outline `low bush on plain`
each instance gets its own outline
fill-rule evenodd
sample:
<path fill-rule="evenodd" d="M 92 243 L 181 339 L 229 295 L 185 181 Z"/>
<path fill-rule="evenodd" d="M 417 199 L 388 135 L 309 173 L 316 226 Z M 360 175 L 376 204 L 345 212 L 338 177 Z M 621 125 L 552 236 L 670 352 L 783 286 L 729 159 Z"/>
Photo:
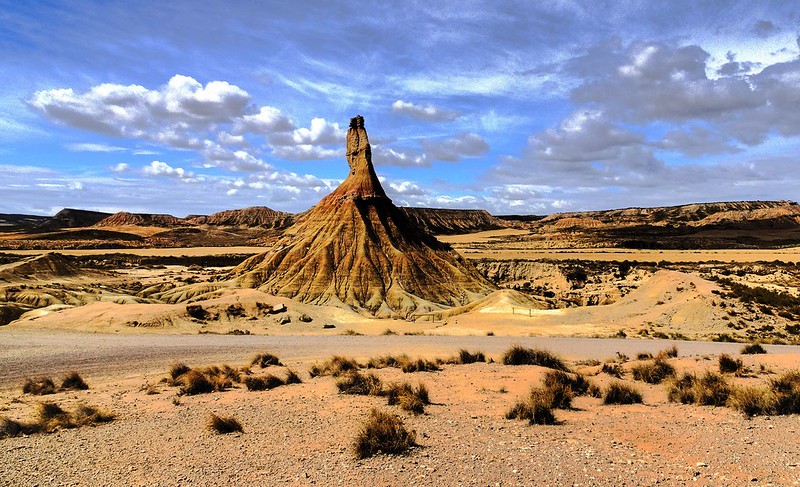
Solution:
<path fill-rule="evenodd" d="M 233 417 L 229 417 L 219 416 L 213 413 L 212 413 L 207 417 L 206 426 L 208 430 L 217 434 L 227 434 L 237 432 L 242 433 L 243 429 L 239 421 Z"/>
<path fill-rule="evenodd" d="M 603 394 L 603 403 L 608 405 L 611 404 L 633 404 L 642 403 L 642 394 L 635 388 L 627 384 L 617 381 L 615 381 L 607 386 Z"/>
<path fill-rule="evenodd" d="M 718 359 L 720 373 L 732 373 L 738 375 L 742 375 L 744 370 L 743 363 L 741 359 L 735 359 L 727 354 L 721 354 Z"/>
<path fill-rule="evenodd" d="M 767 352 L 765 348 L 761 345 L 757 343 L 749 344 L 742 347 L 740 354 L 766 354 Z"/>
<path fill-rule="evenodd" d="M 42 376 L 43 377 L 31 378 L 26 378 L 23 383 L 22 389 L 24 393 L 34 395 L 43 395 L 54 394 L 56 390 L 55 384 L 50 377 Z"/>
<path fill-rule="evenodd" d="M 390 355 L 386 355 L 369 359 L 366 365 L 369 368 L 398 368 L 406 373 L 432 371 L 437 371 L 441 370 L 439 366 L 436 362 L 420 358 L 414 359 L 405 354 L 396 356 Z"/>
<path fill-rule="evenodd" d="M 720 374 L 710 371 L 706 371 L 703 375 L 699 376 L 687 373 L 671 382 L 668 387 L 668 399 L 673 402 L 680 402 L 684 404 L 692 404 L 716 406 L 725 406 L 732 392 L 732 387 L 725 377 Z"/>
<path fill-rule="evenodd" d="M 61 388 L 63 390 L 85 390 L 90 389 L 88 385 L 77 371 L 69 371 L 65 376 L 62 381 Z"/>
<path fill-rule="evenodd" d="M 272 374 L 268 374 L 261 376 L 249 376 L 244 378 L 244 384 L 249 391 L 260 391 L 272 389 L 281 386 L 285 384 L 284 380 Z"/>
<path fill-rule="evenodd" d="M 252 366 L 257 366 L 261 368 L 265 368 L 269 366 L 280 366 L 282 365 L 278 357 L 273 354 L 269 353 L 262 354 L 258 354 L 252 357 L 250 364 Z"/>
<path fill-rule="evenodd" d="M 360 369 L 360 364 L 353 359 L 348 358 L 341 356 L 332 356 L 329 360 L 321 364 L 314 364 L 309 370 L 310 377 L 325 376 L 329 376 L 338 377 L 343 374 Z"/>
<path fill-rule="evenodd" d="M 674 367 L 661 357 L 659 357 L 654 360 L 635 365 L 631 368 L 631 372 L 634 378 L 651 384 L 659 384 L 667 378 L 674 376 L 675 372 Z"/>
<path fill-rule="evenodd" d="M 390 454 L 403 454 L 416 445 L 416 434 L 406 428 L 401 419 L 392 414 L 373 408 L 368 418 L 362 425 L 353 445 L 354 454 L 359 460 L 379 453 Z"/>
<path fill-rule="evenodd" d="M 569 369 L 563 361 L 556 355 L 546 350 L 526 348 L 521 346 L 515 345 L 505 352 L 502 358 L 503 365 L 535 365 L 565 371 L 569 371 Z"/>
<path fill-rule="evenodd" d="M 384 392 L 387 398 L 388 405 L 397 405 L 402 409 L 416 414 L 420 414 L 424 413 L 424 407 L 430 404 L 429 392 L 426 386 L 421 383 L 415 388 L 406 382 L 397 384 L 399 383 L 390 384 Z"/>
<path fill-rule="evenodd" d="M 534 387 L 525 398 L 517 401 L 516 403 L 505 415 L 506 419 L 515 419 L 526 420 L 531 425 L 553 425 L 557 422 L 552 409 L 552 395 L 542 388 Z"/>
<path fill-rule="evenodd" d="M 380 379 L 374 373 L 362 374 L 355 371 L 341 377 L 336 383 L 337 388 L 340 393 L 355 395 L 365 395 L 378 396 L 383 394 L 383 385 Z"/>

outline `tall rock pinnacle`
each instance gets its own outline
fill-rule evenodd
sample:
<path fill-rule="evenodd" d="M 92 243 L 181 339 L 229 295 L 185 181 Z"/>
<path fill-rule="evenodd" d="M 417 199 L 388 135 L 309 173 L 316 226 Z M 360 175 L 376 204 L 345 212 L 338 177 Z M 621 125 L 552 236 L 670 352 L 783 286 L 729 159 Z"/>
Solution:
<path fill-rule="evenodd" d="M 290 297 L 311 304 L 343 305 L 377 316 L 396 316 L 407 317 L 415 313 L 464 304 L 493 290 L 492 286 L 467 262 L 454 251 L 418 226 L 396 207 L 386 195 L 375 172 L 363 117 L 358 116 L 351 119 L 347 137 L 346 156 L 350 170 L 342 184 L 288 228 L 272 249 L 248 259 L 233 271 L 242 286 L 257 287 L 270 294 Z"/>

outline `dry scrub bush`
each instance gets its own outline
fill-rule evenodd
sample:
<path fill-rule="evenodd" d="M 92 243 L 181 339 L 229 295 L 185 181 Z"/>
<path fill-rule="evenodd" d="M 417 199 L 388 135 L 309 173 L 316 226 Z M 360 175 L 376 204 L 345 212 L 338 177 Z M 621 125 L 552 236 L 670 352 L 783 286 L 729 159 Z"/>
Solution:
<path fill-rule="evenodd" d="M 732 373 L 738 376 L 742 375 L 744 371 L 743 363 L 741 359 L 735 359 L 729 355 L 724 353 L 720 355 L 718 360 L 720 373 Z"/>
<path fill-rule="evenodd" d="M 749 344 L 742 347 L 740 351 L 741 354 L 765 354 L 768 352 L 763 347 L 763 346 L 757 343 Z"/>
<path fill-rule="evenodd" d="M 621 364 L 613 362 L 607 362 L 602 365 L 601 372 L 605 373 L 614 377 L 621 378 L 624 372 L 624 370 Z"/>
<path fill-rule="evenodd" d="M 215 385 L 200 371 L 193 369 L 179 376 L 180 389 L 179 393 L 183 395 L 193 395 L 205 393 L 212 393 L 215 389 Z"/>
<path fill-rule="evenodd" d="M 116 414 L 88 405 L 80 403 L 73 414 L 75 426 L 84 426 L 110 422 L 116 419 Z"/>
<path fill-rule="evenodd" d="M 581 374 L 570 375 L 562 371 L 547 371 L 544 376 L 543 381 L 544 389 L 555 390 L 563 388 L 567 388 L 576 396 L 585 395 L 593 384 Z"/>
<path fill-rule="evenodd" d="M 65 376 L 62 381 L 61 390 L 85 390 L 90 389 L 88 385 L 77 371 L 69 371 Z"/>
<path fill-rule="evenodd" d="M 430 404 L 429 392 L 426 386 L 422 383 L 418 384 L 417 388 L 413 388 L 409 383 L 391 383 L 383 393 L 387 398 L 388 405 L 397 405 L 402 409 L 416 414 L 420 414 L 424 413 L 424 406 Z"/>
<path fill-rule="evenodd" d="M 634 379 L 643 381 L 652 384 L 658 384 L 667 378 L 674 376 L 675 372 L 674 367 L 661 357 L 655 358 L 655 360 L 640 364 L 635 365 L 630 369 Z"/>
<path fill-rule="evenodd" d="M 374 358 L 370 358 L 366 364 L 367 368 L 386 368 L 384 367 L 398 368 L 407 373 L 429 371 L 437 371 L 441 370 L 439 366 L 436 362 L 431 361 L 420 358 L 416 359 L 411 359 L 407 354 L 402 354 L 397 356 L 387 355 Z"/>
<path fill-rule="evenodd" d="M 341 356 L 332 356 L 330 359 L 322 364 L 313 364 L 309 370 L 310 377 L 325 376 L 329 376 L 338 377 L 343 374 L 360 369 L 359 363 L 352 359 Z"/>
<path fill-rule="evenodd" d="M 365 395 L 378 396 L 383 394 L 383 386 L 381 380 L 375 374 L 371 373 L 363 375 L 355 371 L 341 377 L 336 383 L 336 385 L 340 393 L 354 395 Z"/>
<path fill-rule="evenodd" d="M 603 404 L 631 404 L 642 403 L 642 396 L 640 392 L 632 386 L 618 381 L 615 381 L 608 385 L 604 391 L 603 400 Z"/>
<path fill-rule="evenodd" d="M 22 389 L 24 393 L 34 395 L 44 395 L 53 394 L 57 391 L 53 380 L 49 377 L 43 376 L 36 378 L 26 378 L 23 383 Z"/>
<path fill-rule="evenodd" d="M 502 363 L 505 365 L 535 365 L 569 372 L 569 369 L 559 357 L 548 351 L 539 349 L 532 349 L 514 345 L 503 354 Z"/>
<path fill-rule="evenodd" d="M 640 352 L 635 355 L 636 360 L 648 360 L 653 358 L 652 354 L 648 352 Z"/>
<path fill-rule="evenodd" d="M 505 415 L 506 419 L 516 419 L 527 420 L 530 425 L 551 425 L 556 424 L 556 419 L 552 409 L 552 395 L 542 388 L 533 387 L 527 397 L 517 402 Z"/>
<path fill-rule="evenodd" d="M 465 349 L 460 349 L 456 358 L 458 364 L 469 364 L 479 362 L 486 362 L 486 358 L 484 353 L 479 351 L 474 352 L 470 352 Z"/>
<path fill-rule="evenodd" d="M 657 357 L 672 358 L 676 358 L 678 355 L 678 350 L 677 346 L 673 345 L 673 346 L 661 351 L 657 354 Z"/>
<path fill-rule="evenodd" d="M 217 434 L 225 434 L 237 432 L 243 433 L 243 429 L 239 421 L 233 417 L 222 417 L 210 412 L 206 424 L 208 430 Z"/>
<path fill-rule="evenodd" d="M 245 385 L 249 391 L 260 391 L 272 389 L 286 384 L 283 380 L 276 376 L 271 374 L 268 374 L 263 376 L 251 376 L 245 377 L 244 382 Z"/>
<path fill-rule="evenodd" d="M 401 419 L 395 415 L 373 408 L 367 420 L 362 425 L 353 445 L 353 451 L 358 459 L 368 458 L 378 453 L 391 454 L 401 454 L 406 452 L 415 445 L 416 434 L 406 428 Z"/>
<path fill-rule="evenodd" d="M 171 385 L 177 385 L 179 377 L 192 369 L 184 363 L 176 363 L 170 366 L 168 373 L 171 380 Z"/>
<path fill-rule="evenodd" d="M 345 329 L 341 334 L 341 335 L 348 336 L 363 336 L 363 334 L 356 331 L 352 329 Z"/>
<path fill-rule="evenodd" d="M 250 364 L 252 366 L 258 366 L 261 368 L 265 368 L 269 366 L 280 366 L 282 365 L 278 357 L 270 353 L 265 353 L 263 354 L 258 354 L 252 357 Z"/>
<path fill-rule="evenodd" d="M 299 384 L 303 382 L 299 375 L 295 370 L 291 369 L 287 369 L 286 373 L 286 377 L 284 381 L 285 385 L 294 384 Z"/>
<path fill-rule="evenodd" d="M 684 404 L 693 404 L 717 406 L 724 406 L 727 402 L 732 390 L 730 383 L 722 375 L 707 370 L 702 376 L 698 377 L 696 375 L 687 373 L 670 383 L 667 390 L 668 394 L 668 399 L 673 402 L 680 402 Z"/>
<path fill-rule="evenodd" d="M 728 398 L 727 405 L 749 417 L 760 415 L 770 414 L 774 411 L 775 397 L 770 390 L 762 387 L 746 386 L 748 387 L 739 387 L 735 388 Z"/>

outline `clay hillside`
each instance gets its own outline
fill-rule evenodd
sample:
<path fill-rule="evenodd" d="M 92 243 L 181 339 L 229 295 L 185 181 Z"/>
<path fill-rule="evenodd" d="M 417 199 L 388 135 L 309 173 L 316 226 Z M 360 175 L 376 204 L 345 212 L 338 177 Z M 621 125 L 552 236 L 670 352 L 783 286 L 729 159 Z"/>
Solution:
<path fill-rule="evenodd" d="M 258 288 L 270 294 L 291 297 L 307 303 L 320 304 L 344 304 L 377 316 L 405 316 L 446 306 L 462 305 L 491 291 L 493 287 L 475 269 L 448 246 L 440 242 L 416 224 L 387 197 L 376 175 L 371 158 L 371 150 L 362 117 L 358 116 L 351 120 L 347 136 L 346 156 L 351 171 L 341 185 L 300 218 L 269 251 L 248 259 L 234 270 L 242 286 Z"/>
<path fill-rule="evenodd" d="M 419 226 L 430 233 L 442 235 L 451 234 L 462 234 L 497 229 L 512 226 L 511 222 L 495 217 L 485 210 L 444 209 L 436 208 L 401 207 L 402 211 Z"/>
<path fill-rule="evenodd" d="M 187 217 L 186 222 L 196 225 L 228 226 L 245 227 L 256 227 L 281 228 L 289 225 L 292 220 L 292 215 L 288 213 L 277 211 L 267 207 L 249 207 L 242 209 L 221 211 L 208 216 L 199 216 Z"/>

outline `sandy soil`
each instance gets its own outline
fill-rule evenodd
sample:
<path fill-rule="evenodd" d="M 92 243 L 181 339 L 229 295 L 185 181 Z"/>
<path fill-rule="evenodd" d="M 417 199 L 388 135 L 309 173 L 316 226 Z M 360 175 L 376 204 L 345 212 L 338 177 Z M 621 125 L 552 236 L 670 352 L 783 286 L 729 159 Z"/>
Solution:
<path fill-rule="evenodd" d="M 21 394 L 15 383 L 27 371 L 58 373 L 69 368 L 78 368 L 92 387 L 88 391 L 59 393 L 45 397 L 67 407 L 81 401 L 115 411 L 119 419 L 106 425 L 0 440 L 0 484 L 5 485 L 465 485 L 779 485 L 799 482 L 800 450 L 797 416 L 748 419 L 729 409 L 668 404 L 664 387 L 636 384 L 646 397 L 644 405 L 604 406 L 599 399 L 580 397 L 569 411 L 555 411 L 561 424 L 554 426 L 528 426 L 522 422 L 504 419 L 504 412 L 540 378 L 544 369 L 532 366 L 504 366 L 497 363 L 444 366 L 441 372 L 406 374 L 391 368 L 375 372 L 385 381 L 424 382 L 430 390 L 433 403 L 422 416 L 414 416 L 386 405 L 382 398 L 338 395 L 332 378 L 309 378 L 306 367 L 334 352 L 362 358 L 388 352 L 405 352 L 430 358 L 450 355 L 462 346 L 496 357 L 512 342 L 548 348 L 573 361 L 575 367 L 591 375 L 596 368 L 574 363 L 581 358 L 606 358 L 618 351 L 631 355 L 639 351 L 656 351 L 676 342 L 681 356 L 671 360 L 679 370 L 713 369 L 717 363 L 706 354 L 737 351 L 735 344 L 618 340 L 475 337 L 323 337 L 129 336 L 26 332 L 0 329 L 0 409 L 4 415 L 24 420 L 42 398 Z M 243 364 L 250 353 L 272 351 L 301 373 L 305 383 L 252 393 L 240 386 L 225 392 L 177 397 L 176 389 L 158 383 L 172 359 L 183 358 L 192 365 L 215 363 Z M 360 424 L 373 406 L 396 413 L 416 432 L 419 445 L 408 456 L 379 456 L 357 461 L 349 449 Z M 798 347 L 768 346 L 769 355 L 743 357 L 747 365 L 756 370 L 758 363 L 775 372 L 794 366 L 800 355 Z M 244 434 L 214 436 L 202 426 L 209 412 L 237 417 L 244 427 Z M 159 394 L 149 395 L 139 389 L 145 384 L 154 385 Z M 739 382 L 761 383 L 770 375 L 759 375 Z M 611 379 L 601 373 L 591 379 L 602 385 Z M 281 376 L 281 367 L 268 370 Z"/>

